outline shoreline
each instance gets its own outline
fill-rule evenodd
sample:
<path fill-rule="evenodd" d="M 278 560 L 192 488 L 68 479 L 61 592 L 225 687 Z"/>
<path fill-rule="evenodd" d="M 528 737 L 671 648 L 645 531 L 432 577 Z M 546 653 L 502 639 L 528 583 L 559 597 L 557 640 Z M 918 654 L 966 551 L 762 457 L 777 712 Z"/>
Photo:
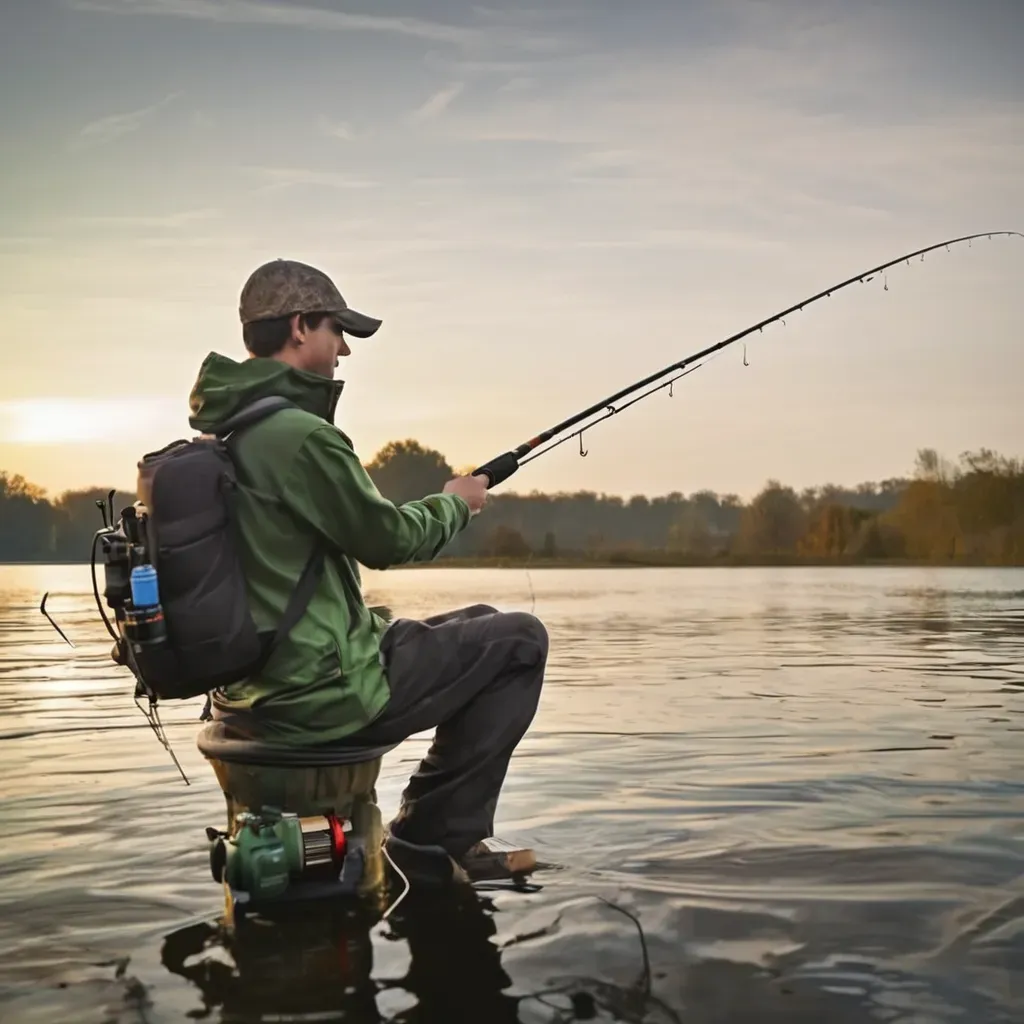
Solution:
<path fill-rule="evenodd" d="M 431 562 L 412 563 L 394 568 L 434 569 L 445 568 L 576 569 L 657 569 L 662 568 L 715 569 L 758 568 L 962 568 L 967 569 L 1024 568 L 1024 563 L 998 563 L 968 560 L 943 560 L 885 559 L 867 560 L 787 557 L 781 556 L 774 559 L 762 556 L 757 558 L 684 559 L 625 557 L 564 559 L 552 558 L 479 558 L 437 559 Z"/>
<path fill-rule="evenodd" d="M 649 558 L 639 554 L 623 554 L 604 557 L 471 557 L 439 558 L 431 561 L 403 563 L 389 568 L 418 570 L 479 568 L 496 569 L 620 569 L 697 568 L 706 569 L 767 568 L 948 568 L 979 569 L 1024 568 L 1024 562 L 991 562 L 967 559 L 945 560 L 903 559 L 854 559 L 790 556 L 762 556 L 746 558 L 735 556 L 705 559 L 681 557 L 660 557 L 654 552 Z M 33 559 L 17 561 L 0 561 L 0 567 L 52 566 L 89 568 L 89 560 L 57 560 Z"/>

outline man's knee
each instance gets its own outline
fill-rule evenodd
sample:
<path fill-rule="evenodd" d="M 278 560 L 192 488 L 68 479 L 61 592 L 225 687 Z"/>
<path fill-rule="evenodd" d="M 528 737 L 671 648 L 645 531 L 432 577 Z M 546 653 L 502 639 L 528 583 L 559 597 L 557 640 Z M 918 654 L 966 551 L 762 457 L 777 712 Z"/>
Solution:
<path fill-rule="evenodd" d="M 492 606 L 482 603 L 478 603 L 464 609 L 462 613 L 466 618 L 473 618 L 497 613 L 497 609 Z"/>
<path fill-rule="evenodd" d="M 503 624 L 510 634 L 518 637 L 531 652 L 533 660 L 542 664 L 546 661 L 549 648 L 549 638 L 547 630 L 542 621 L 531 613 L 520 611 L 503 613 Z"/>

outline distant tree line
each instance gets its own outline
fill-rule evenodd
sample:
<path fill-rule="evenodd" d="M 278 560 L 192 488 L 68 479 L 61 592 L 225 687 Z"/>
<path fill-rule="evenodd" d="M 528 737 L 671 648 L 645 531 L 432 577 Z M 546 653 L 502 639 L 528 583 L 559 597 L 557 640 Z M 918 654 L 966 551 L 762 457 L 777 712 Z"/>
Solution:
<path fill-rule="evenodd" d="M 103 527 L 101 513 L 95 502 L 102 501 L 106 506 L 109 489 L 96 488 L 65 492 L 51 502 L 43 489 L 27 481 L 21 476 L 0 471 L 0 562 L 43 561 L 71 562 L 88 561 L 93 538 L 97 529 Z M 114 501 L 115 512 L 137 500 L 135 495 L 115 490 Z"/>
<path fill-rule="evenodd" d="M 908 562 L 1024 565 L 1024 462 L 985 449 L 963 453 L 954 465 L 931 449 L 919 450 L 913 475 L 848 488 L 832 484 L 797 491 L 773 479 L 747 504 L 734 494 L 719 495 L 707 490 L 628 499 L 591 492 L 518 494 L 495 492 L 475 525 L 456 539 L 446 552 L 446 557 L 632 564 L 744 564 L 774 562 Z M 387 444 L 366 467 L 382 493 L 397 503 L 440 488 L 454 471 L 441 454 L 408 440 Z"/>
<path fill-rule="evenodd" d="M 1024 565 L 1024 462 L 985 449 L 964 453 L 953 464 L 931 449 L 919 450 L 913 474 L 850 488 L 832 485 L 797 491 L 773 479 L 749 502 L 706 490 L 627 499 L 593 492 L 519 494 L 496 492 L 476 522 L 450 545 L 442 559 L 561 564 L 699 564 L 916 562 L 991 565 Z M 0 472 L 0 561 L 86 561 L 93 534 L 101 524 L 96 502 L 107 497 L 103 488 L 66 492 L 53 500 L 23 478 Z M 382 494 L 398 504 L 437 491 L 456 472 L 441 453 L 406 439 L 387 444 L 365 467 Z M 132 502 L 135 496 L 116 492 L 116 509 Z"/>

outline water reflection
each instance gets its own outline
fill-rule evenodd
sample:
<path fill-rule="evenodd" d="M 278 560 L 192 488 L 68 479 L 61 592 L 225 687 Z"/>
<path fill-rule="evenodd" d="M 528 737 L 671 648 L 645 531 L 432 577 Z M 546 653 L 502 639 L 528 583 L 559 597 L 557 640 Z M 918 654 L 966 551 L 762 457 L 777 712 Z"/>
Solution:
<path fill-rule="evenodd" d="M 161 947 L 161 965 L 196 988 L 201 1004 L 186 1011 L 190 1018 L 238 1022 L 346 1020 L 366 1024 L 456 1024 L 462 1022 L 557 1024 L 594 1020 L 627 1024 L 824 1024 L 866 1024 L 871 1021 L 872 985 L 863 976 L 845 986 L 815 984 L 791 972 L 785 952 L 765 967 L 749 962 L 765 952 L 757 940 L 710 943 L 700 959 L 690 963 L 682 948 L 664 964 L 653 963 L 639 918 L 603 897 L 575 901 L 547 915 L 546 923 L 499 940 L 495 920 L 498 909 L 487 897 L 465 892 L 430 893 L 413 891 L 383 929 L 375 916 L 341 903 L 231 932 L 218 921 L 192 923 L 166 936 Z M 622 916 L 604 930 L 587 921 L 582 926 L 591 941 L 590 954 L 574 947 L 571 957 L 544 943 L 565 942 L 564 919 L 595 902 Z M 548 954 L 528 973 L 531 985 L 515 984 L 501 962 L 506 950 L 538 944 Z M 597 965 L 611 950 L 620 962 L 636 963 L 635 978 L 619 980 Z M 565 973 L 562 965 L 576 966 L 579 972 Z"/>
<path fill-rule="evenodd" d="M 407 949 L 407 963 L 402 973 L 375 969 L 373 932 L 379 921 L 366 910 L 339 903 L 310 910 L 229 931 L 219 921 L 194 923 L 165 937 L 160 958 L 166 970 L 189 981 L 201 993 L 202 1007 L 189 1015 L 202 1020 L 218 1010 L 218 1019 L 235 1021 L 348 1019 L 363 1022 L 412 1022 L 442 1024 L 460 1021 L 519 1022 L 524 1001 L 550 1010 L 544 1021 L 610 1019 L 628 1024 L 659 1020 L 678 1024 L 680 1017 L 651 994 L 651 973 L 642 931 L 643 968 L 636 984 L 624 988 L 599 978 L 568 978 L 524 996 L 511 995 L 512 980 L 502 967 L 492 900 L 470 891 L 429 892 L 412 890 L 376 937 L 377 943 L 399 943 Z M 552 934 L 559 917 L 551 925 L 507 939 L 504 948 Z"/>

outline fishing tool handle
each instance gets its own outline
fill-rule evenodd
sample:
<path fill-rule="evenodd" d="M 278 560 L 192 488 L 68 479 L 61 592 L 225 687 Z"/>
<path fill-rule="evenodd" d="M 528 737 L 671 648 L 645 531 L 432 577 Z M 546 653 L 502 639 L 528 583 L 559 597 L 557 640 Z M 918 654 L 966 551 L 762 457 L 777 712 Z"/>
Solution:
<path fill-rule="evenodd" d="M 472 471 L 472 475 L 484 475 L 487 479 L 488 490 L 512 476 L 519 469 L 519 461 L 515 452 L 510 451 L 496 457 L 478 468 Z"/>

